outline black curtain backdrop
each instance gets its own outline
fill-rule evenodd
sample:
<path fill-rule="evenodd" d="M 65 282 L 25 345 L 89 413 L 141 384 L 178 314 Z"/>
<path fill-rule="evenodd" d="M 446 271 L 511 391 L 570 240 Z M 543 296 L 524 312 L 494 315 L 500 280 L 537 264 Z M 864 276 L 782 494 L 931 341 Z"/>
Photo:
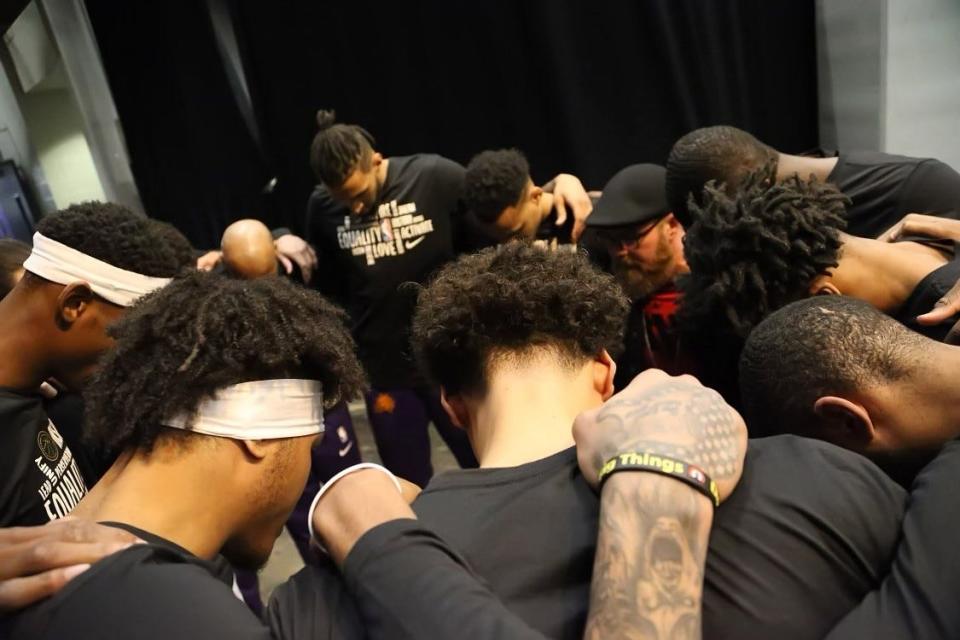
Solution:
<path fill-rule="evenodd" d="M 713 124 L 738 125 L 785 152 L 807 149 L 818 143 L 814 6 L 813 0 L 569 0 L 500 0 L 465 4 L 439 0 L 396 3 L 323 2 L 285 3 L 234 0 L 232 7 L 263 145 L 258 150 L 241 120 L 216 48 L 203 1 L 148 3 L 86 0 L 133 159 L 136 178 L 149 213 L 176 223 L 199 245 L 212 246 L 226 222 L 250 215 L 299 230 L 313 181 L 307 161 L 316 108 L 335 108 L 341 121 L 360 123 L 372 132 L 385 156 L 434 151 L 463 163 L 482 149 L 515 146 L 528 154 L 535 180 L 544 181 L 561 171 L 578 174 L 589 188 L 599 189 L 614 172 L 633 162 L 664 162 L 674 140 L 692 128 Z M 279 177 L 276 191 L 267 199 L 259 193 L 271 174 Z"/>
<path fill-rule="evenodd" d="M 218 246 L 224 227 L 237 218 L 258 217 L 273 225 L 279 222 L 261 191 L 273 173 L 267 161 L 258 150 L 241 117 L 218 52 L 209 15 L 203 0 L 176 0 L 153 2 L 118 0 L 87 0 L 86 4 L 122 126 L 137 186 L 148 215 L 169 221 L 182 230 L 198 249 Z"/>

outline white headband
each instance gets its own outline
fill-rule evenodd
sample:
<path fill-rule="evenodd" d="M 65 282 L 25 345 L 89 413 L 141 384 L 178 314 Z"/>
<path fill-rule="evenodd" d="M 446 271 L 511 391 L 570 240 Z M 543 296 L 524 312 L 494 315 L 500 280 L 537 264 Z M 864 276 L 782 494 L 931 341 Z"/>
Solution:
<path fill-rule="evenodd" d="M 169 283 L 171 279 L 151 277 L 119 268 L 85 254 L 61 243 L 46 237 L 38 232 L 33 235 L 33 250 L 22 266 L 25 270 L 55 283 L 65 285 L 80 281 L 86 282 L 94 293 L 111 302 L 123 307 L 132 306 L 137 299 Z"/>
<path fill-rule="evenodd" d="M 187 415 L 178 415 L 165 421 L 164 426 L 193 431 L 204 434 L 243 440 L 279 439 L 317 434 L 324 432 L 322 383 L 315 380 L 291 379 L 276 379 L 242 383 L 217 390 L 215 397 L 202 402 L 194 417 Z"/>

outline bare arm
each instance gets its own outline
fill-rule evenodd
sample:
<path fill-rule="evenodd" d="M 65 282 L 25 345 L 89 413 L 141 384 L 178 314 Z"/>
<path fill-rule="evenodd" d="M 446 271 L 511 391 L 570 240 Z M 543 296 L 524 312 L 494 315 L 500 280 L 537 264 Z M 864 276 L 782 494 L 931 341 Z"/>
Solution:
<path fill-rule="evenodd" d="M 614 637 L 645 639 L 696 639 L 701 637 L 701 600 L 706 552 L 713 511 L 708 499 L 676 480 L 647 473 L 621 473 L 610 478 L 603 488 L 600 526 L 591 591 L 590 609 L 585 637 L 591 640 Z"/>
<path fill-rule="evenodd" d="M 899 222 L 879 236 L 878 240 L 895 243 L 904 237 L 915 236 L 924 236 L 936 239 L 960 242 L 960 220 L 915 213 L 907 215 Z M 936 325 L 945 322 L 960 312 L 960 283 L 956 283 L 935 305 L 930 311 L 917 317 L 917 322 L 922 325 Z M 957 322 L 948 333 L 944 341 L 950 344 L 960 344 L 960 322 Z"/>
<path fill-rule="evenodd" d="M 554 206 L 557 211 L 557 226 L 563 225 L 567 218 L 567 206 L 571 208 L 574 219 L 572 234 L 572 242 L 577 242 L 586 228 L 586 220 L 592 211 L 593 205 L 589 195 L 578 178 L 569 174 L 559 174 L 544 186 L 542 190 L 554 194 Z"/>
<path fill-rule="evenodd" d="M 706 551 L 713 514 L 711 499 L 678 479 L 650 471 L 624 472 L 610 474 L 602 488 L 600 524 L 586 637 L 591 640 L 612 637 L 639 639 L 696 639 L 701 637 L 701 599 Z M 746 428 L 741 418 L 715 391 L 705 388 L 690 376 L 671 377 L 660 371 L 646 371 L 600 408 L 579 416 L 574 427 L 580 467 L 589 483 L 597 484 L 599 471 L 609 459 L 625 453 L 650 453 L 695 465 L 716 482 L 715 498 L 722 501 L 732 492 L 741 475 L 746 446 Z"/>
<path fill-rule="evenodd" d="M 960 220 L 916 213 L 912 213 L 907 215 L 900 221 L 880 235 L 877 239 L 886 242 L 896 242 L 906 236 L 924 236 L 936 239 L 949 240 L 960 243 Z"/>
<path fill-rule="evenodd" d="M 340 566 L 356 543 L 365 533 L 382 524 L 397 519 L 417 519 L 406 499 L 398 493 L 391 480 L 384 474 L 371 470 L 361 470 L 346 476 L 339 480 L 318 504 L 312 515 L 315 530 L 324 543 L 333 560 Z"/>

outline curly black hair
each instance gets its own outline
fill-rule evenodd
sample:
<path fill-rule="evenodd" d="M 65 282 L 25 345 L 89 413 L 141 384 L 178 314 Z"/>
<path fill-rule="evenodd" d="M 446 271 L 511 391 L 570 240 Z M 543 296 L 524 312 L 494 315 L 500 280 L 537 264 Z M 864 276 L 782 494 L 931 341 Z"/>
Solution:
<path fill-rule="evenodd" d="M 522 197 L 530 176 L 530 171 L 528 162 L 522 153 L 517 149 L 485 150 L 472 158 L 466 168 L 463 199 L 467 210 L 481 222 L 492 224 L 507 207 L 517 204 Z"/>
<path fill-rule="evenodd" d="M 704 186 L 711 180 L 724 185 L 730 194 L 746 175 L 766 167 L 775 173 L 778 152 L 747 132 L 731 126 L 712 126 L 694 130 L 680 138 L 674 145 L 669 155 L 666 167 L 666 187 L 668 204 L 675 216 L 686 228 L 694 222 L 690 202 L 702 206 Z"/>
<path fill-rule="evenodd" d="M 629 306 L 628 300 L 612 276 L 601 272 L 592 266 L 584 254 L 545 250 L 520 241 L 463 256 L 442 268 L 420 293 L 412 325 L 412 343 L 415 355 L 427 376 L 451 393 L 482 391 L 485 387 L 491 357 L 522 352 L 539 347 L 553 348 L 566 362 L 579 364 L 605 349 L 615 357 L 622 350 L 623 330 Z"/>
<path fill-rule="evenodd" d="M 318 130 L 312 142 L 310 150 L 310 163 L 316 177 L 327 186 L 333 188 L 340 187 L 358 166 L 368 170 L 375 142 L 373 136 L 360 126 L 349 124 L 337 123 L 334 110 L 319 110 L 316 115 Z"/>
<path fill-rule="evenodd" d="M 355 397 L 365 386 L 365 377 L 355 353 L 355 345 L 345 324 L 346 314 L 320 295 L 280 278 L 237 280 L 216 273 L 192 271 L 147 296 L 107 330 L 118 342 L 105 358 L 84 394 L 87 401 L 88 438 L 94 447 L 110 455 L 133 447 L 148 453 L 163 430 L 159 425 L 175 414 L 194 412 L 200 403 L 225 386 L 254 380 L 299 377 L 322 381 L 326 406 Z"/>
<path fill-rule="evenodd" d="M 150 223 L 153 227 L 155 233 L 167 243 L 173 252 L 181 269 L 186 268 L 195 268 L 197 260 L 197 252 L 190 242 L 182 232 L 170 223 L 155 219 L 150 219 Z"/>
<path fill-rule="evenodd" d="M 180 267 L 176 254 L 169 244 L 158 237 L 149 219 L 119 204 L 108 202 L 89 201 L 74 205 L 43 218 L 36 228 L 39 233 L 92 257 L 119 268 L 154 277 L 172 277 L 179 271 Z"/>
<path fill-rule="evenodd" d="M 13 238 L 1 238 L 0 243 L 0 300 L 7 296 L 16 284 L 13 278 L 14 273 L 20 269 L 31 253 L 31 246 Z"/>
<path fill-rule="evenodd" d="M 813 280 L 837 266 L 842 246 L 840 231 L 846 227 L 844 213 L 848 199 L 833 185 L 794 176 L 780 183 L 770 184 L 767 170 L 749 174 L 731 197 L 713 182 L 705 186 L 703 206 L 693 205 L 697 221 L 685 232 L 684 253 L 691 273 L 679 281 L 684 299 L 677 319 L 684 333 L 696 333 L 709 329 L 733 337 L 745 338 L 753 327 L 769 314 L 789 303 L 805 297 Z"/>
<path fill-rule="evenodd" d="M 746 341 L 739 362 L 740 385 L 745 416 L 752 436 L 788 433 L 811 435 L 810 431 L 819 421 L 814 412 L 814 404 L 818 398 L 829 395 L 843 395 L 880 383 L 904 379 L 926 356 L 932 341 L 914 332 L 865 302 L 844 296 L 818 296 L 792 303 L 772 314 L 757 326 Z"/>

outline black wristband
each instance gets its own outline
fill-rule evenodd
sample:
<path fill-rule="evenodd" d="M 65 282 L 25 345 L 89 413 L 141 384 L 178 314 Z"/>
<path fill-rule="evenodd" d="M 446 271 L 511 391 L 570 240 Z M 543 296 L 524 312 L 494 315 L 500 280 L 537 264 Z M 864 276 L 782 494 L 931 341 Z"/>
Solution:
<path fill-rule="evenodd" d="M 607 478 L 615 472 L 627 470 L 632 471 L 644 471 L 656 473 L 677 479 L 696 489 L 708 497 L 714 506 L 720 506 L 719 490 L 716 483 L 699 467 L 670 457 L 648 452 L 625 452 L 610 458 L 601 469 L 598 475 L 598 481 L 601 487 Z"/>

